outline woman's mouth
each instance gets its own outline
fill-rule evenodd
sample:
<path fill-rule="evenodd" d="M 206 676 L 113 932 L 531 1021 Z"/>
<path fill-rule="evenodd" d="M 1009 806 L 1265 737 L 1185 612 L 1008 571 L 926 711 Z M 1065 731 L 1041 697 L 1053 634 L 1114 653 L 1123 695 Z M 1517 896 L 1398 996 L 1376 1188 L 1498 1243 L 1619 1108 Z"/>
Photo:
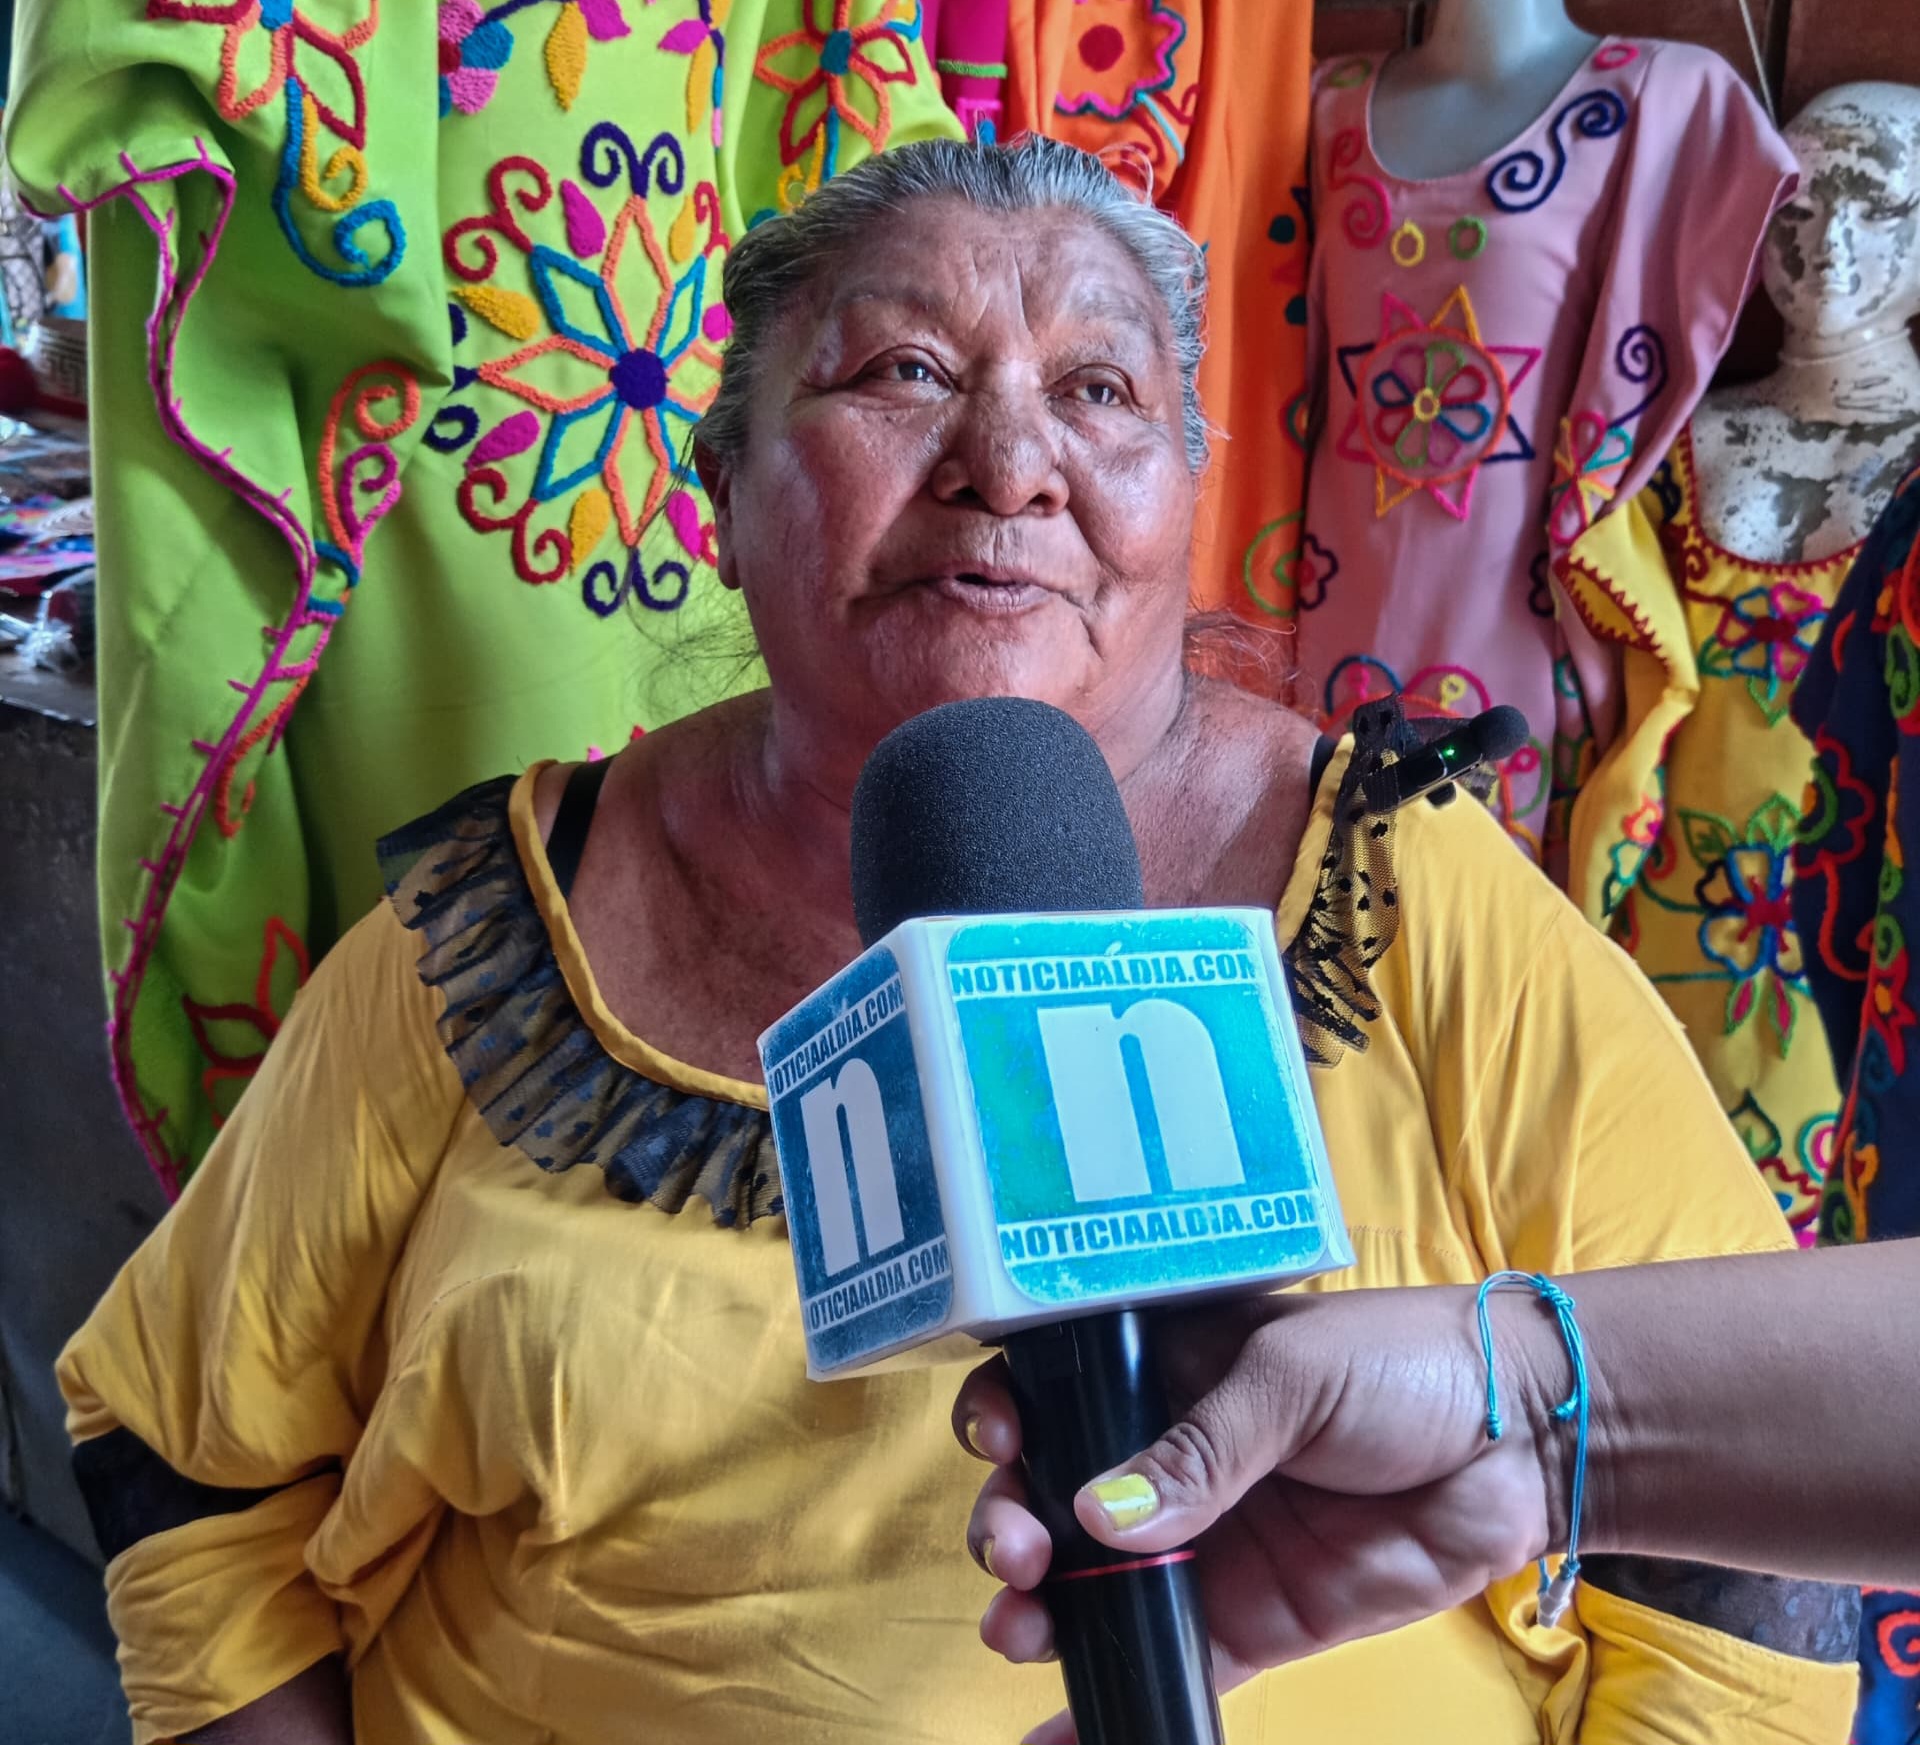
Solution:
<path fill-rule="evenodd" d="M 1048 598 L 1051 591 L 1033 581 L 1022 577 L 989 575 L 976 572 L 959 572 L 931 578 L 927 585 L 944 598 L 983 614 L 1012 615 L 1032 608 Z"/>

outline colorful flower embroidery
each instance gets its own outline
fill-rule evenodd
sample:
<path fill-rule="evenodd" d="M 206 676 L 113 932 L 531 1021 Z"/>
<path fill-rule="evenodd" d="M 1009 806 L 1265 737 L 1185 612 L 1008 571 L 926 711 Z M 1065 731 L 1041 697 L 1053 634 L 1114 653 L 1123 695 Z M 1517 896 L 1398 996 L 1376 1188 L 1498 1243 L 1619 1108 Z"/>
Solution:
<path fill-rule="evenodd" d="M 1816 1239 L 1818 1216 L 1826 1170 L 1821 1148 L 1830 1145 L 1838 1118 L 1828 1115 L 1808 1123 L 1800 1136 L 1796 1155 L 1789 1156 L 1778 1126 L 1765 1112 L 1750 1091 L 1727 1113 L 1755 1166 L 1769 1187 L 1801 1246 L 1811 1246 Z"/>
<path fill-rule="evenodd" d="M 1729 982 L 1725 1027 L 1731 1035 L 1750 1019 L 1764 996 L 1783 1055 L 1790 1049 L 1797 1013 L 1794 996 L 1805 993 L 1800 947 L 1791 914 L 1790 857 L 1799 818 L 1792 801 L 1776 794 L 1757 808 L 1741 832 L 1716 815 L 1682 809 L 1677 816 L 1702 873 L 1694 892 L 1702 913 L 1698 936 L 1702 952 Z"/>
<path fill-rule="evenodd" d="M 543 0 L 499 0 L 489 9 L 474 0 L 441 0 L 439 19 L 440 59 L 440 115 L 473 114 L 484 108 L 496 89 L 499 72 L 509 61 L 516 43 L 508 20 Z M 543 62 L 555 99 L 563 110 L 570 110 L 580 91 L 589 59 L 590 44 L 613 42 L 631 34 L 620 0 L 561 0 L 544 42 Z"/>
<path fill-rule="evenodd" d="M 790 99 L 781 120 L 779 146 L 782 163 L 790 167 L 806 164 L 803 172 L 783 182 L 782 200 L 790 208 L 837 172 L 840 128 L 849 127 L 876 151 L 883 149 L 892 126 L 891 83 L 913 83 L 917 75 L 906 45 L 917 29 L 916 7 L 908 0 L 887 0 L 878 16 L 864 25 L 852 23 L 854 0 L 806 0 L 806 27 L 766 42 L 756 59 L 755 76 Z M 875 111 L 870 119 L 853 100 L 860 88 L 869 94 Z"/>
<path fill-rule="evenodd" d="M 1782 581 L 1749 589 L 1725 605 L 1718 626 L 1699 651 L 1701 672 L 1720 678 L 1744 677 L 1752 697 L 1771 726 L 1786 716 L 1793 689 L 1808 664 L 1826 616 L 1826 603 L 1817 595 Z"/>
<path fill-rule="evenodd" d="M 1317 538 L 1302 531 L 1303 512 L 1296 510 L 1265 525 L 1256 533 L 1243 558 L 1243 582 L 1250 599 L 1264 611 L 1288 621 L 1324 602 L 1327 586 L 1339 572 L 1339 561 Z"/>
<path fill-rule="evenodd" d="M 222 119 L 238 123 L 278 98 L 285 112 L 285 130 L 271 202 L 277 223 L 295 256 L 314 274 L 347 288 L 374 286 L 388 278 L 404 260 L 407 238 L 399 212 L 389 199 L 368 200 L 366 86 L 356 57 L 377 33 L 380 0 L 368 0 L 367 16 L 345 31 L 331 31 L 313 21 L 291 0 L 148 0 L 146 15 L 151 20 L 214 25 L 222 29 L 221 72 L 215 100 Z M 314 210 L 331 216 L 330 240 L 344 266 L 317 257 L 292 207 L 297 190 Z M 370 227 L 384 236 L 384 249 L 371 254 L 360 237 Z M 324 131 L 341 143 L 322 160 L 319 135 Z"/>
<path fill-rule="evenodd" d="M 1594 522 L 1615 493 L 1621 473 L 1633 456 L 1632 436 L 1620 425 L 1609 427 L 1598 413 L 1582 412 L 1561 421 L 1559 442 L 1555 451 L 1555 478 L 1549 494 L 1549 533 L 1558 546 L 1565 547 L 1575 542 Z"/>
<path fill-rule="evenodd" d="M 1664 769 L 1657 768 L 1653 774 L 1660 791 L 1643 795 L 1634 811 L 1621 820 L 1616 838 L 1609 848 L 1609 870 L 1605 879 L 1602 901 L 1607 914 L 1613 914 L 1640 878 L 1642 870 L 1662 839 L 1666 816 Z"/>
<path fill-rule="evenodd" d="M 191 0 L 148 0 L 147 18 L 209 24 L 222 27 L 221 69 L 217 101 L 222 118 L 237 122 L 281 95 L 291 77 L 312 95 L 317 116 L 327 130 L 359 150 L 366 146 L 365 87 L 356 56 L 378 29 L 379 0 L 369 0 L 367 17 L 345 31 L 337 33 L 317 24 L 289 0 L 229 0 L 225 4 Z M 251 61 L 253 70 L 243 74 L 242 60 Z"/>
<path fill-rule="evenodd" d="M 686 92 L 687 131 L 691 138 L 706 132 L 717 149 L 723 137 L 724 58 L 725 50 L 724 32 L 733 0 L 698 0 L 698 16 L 673 25 L 659 41 L 660 50 L 689 57 Z"/>
<path fill-rule="evenodd" d="M 1452 293 L 1428 322 L 1392 293 L 1383 294 L 1378 338 L 1338 349 L 1338 360 L 1355 405 L 1335 452 L 1375 468 L 1377 514 L 1381 517 L 1423 489 L 1453 518 L 1464 521 L 1470 512 L 1475 479 L 1481 465 L 1531 458 L 1533 451 L 1511 410 L 1512 395 L 1539 361 L 1540 348 L 1484 344 L 1469 294 L 1463 286 Z"/>
<path fill-rule="evenodd" d="M 463 114 L 476 114 L 488 103 L 497 87 L 500 70 L 507 64 L 513 50 L 513 37 L 505 22 L 488 18 L 478 0 L 441 0 L 438 20 L 440 113 L 443 118 L 456 109 Z"/>
<path fill-rule="evenodd" d="M 720 228 L 717 190 L 699 183 L 681 200 L 663 243 L 649 199 L 681 193 L 685 161 L 675 137 L 662 133 L 641 154 L 620 128 L 603 121 L 582 143 L 581 182 L 563 181 L 556 213 L 551 176 L 531 159 L 505 159 L 489 173 L 490 211 L 448 229 L 445 257 L 464 307 L 519 345 L 457 374 L 461 385 L 495 391 L 518 405 L 484 433 L 481 418 L 449 418 L 466 409 L 450 404 L 435 415 L 436 448 L 455 453 L 471 439 L 458 501 L 470 526 L 511 533 L 516 572 L 527 582 L 547 583 L 581 569 L 610 527 L 630 554 L 624 579 L 609 563 L 592 565 L 583 579 L 583 602 L 606 617 L 631 593 L 666 610 L 685 599 L 691 572 L 676 559 L 643 573 L 634 554 L 652 518 L 660 514 L 690 559 L 712 562 L 712 533 L 678 452 L 716 390 L 721 345 L 731 328 L 712 281 L 728 240 Z M 501 241 L 524 257 L 530 296 L 500 281 Z M 567 247 L 536 241 L 524 222 L 544 213 L 560 221 Z M 626 193 L 609 217 L 592 190 L 617 189 Z M 563 504 L 565 516 L 546 521 L 550 505 Z"/>

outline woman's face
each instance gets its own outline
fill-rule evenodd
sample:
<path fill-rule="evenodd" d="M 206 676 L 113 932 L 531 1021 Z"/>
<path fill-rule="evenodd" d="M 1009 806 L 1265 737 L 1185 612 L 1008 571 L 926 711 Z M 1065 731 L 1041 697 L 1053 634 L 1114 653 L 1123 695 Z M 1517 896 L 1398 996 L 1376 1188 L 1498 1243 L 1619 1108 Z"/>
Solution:
<path fill-rule="evenodd" d="M 1127 252 L 1086 219 L 1059 209 L 1004 216 L 945 199 L 917 201 L 830 270 L 770 339 L 745 453 L 731 467 L 701 460 L 716 509 L 721 578 L 744 590 L 779 705 L 790 714 L 876 739 L 900 721 L 945 701 L 998 694 L 1038 698 L 1068 709 L 1094 729 L 1177 688 L 1195 486 L 1185 458 L 1179 381 L 1163 309 Z"/>

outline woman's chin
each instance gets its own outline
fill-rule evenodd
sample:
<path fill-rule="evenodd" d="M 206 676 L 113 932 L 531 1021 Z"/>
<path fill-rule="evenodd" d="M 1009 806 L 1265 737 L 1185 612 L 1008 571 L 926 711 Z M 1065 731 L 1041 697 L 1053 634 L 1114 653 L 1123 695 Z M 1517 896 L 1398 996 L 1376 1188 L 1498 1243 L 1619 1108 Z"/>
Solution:
<path fill-rule="evenodd" d="M 1061 638 L 1040 638 L 1030 641 L 977 637 L 953 642 L 932 638 L 901 660 L 885 662 L 874 673 L 874 689 L 892 705 L 890 711 L 903 720 L 945 703 L 986 697 L 1019 696 L 1064 706 L 1087 689 L 1092 675 L 1087 669 L 1093 657 L 1083 637 L 1076 647 Z"/>

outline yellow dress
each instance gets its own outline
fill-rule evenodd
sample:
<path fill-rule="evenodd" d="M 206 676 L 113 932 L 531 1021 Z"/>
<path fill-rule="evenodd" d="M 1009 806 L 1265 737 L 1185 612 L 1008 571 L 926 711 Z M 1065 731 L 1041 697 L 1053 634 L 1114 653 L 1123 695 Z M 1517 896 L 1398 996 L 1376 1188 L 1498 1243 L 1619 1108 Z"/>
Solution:
<path fill-rule="evenodd" d="M 323 962 L 205 1164 L 61 1358 L 79 1464 L 128 1462 L 107 1583 L 139 1745 L 202 1727 L 336 1651 L 349 1655 L 358 1745 L 604 1745 L 610 1738 L 829 1745 L 1009 1742 L 1061 1703 L 1056 1667 L 1008 1668 L 978 1644 L 975 1621 L 992 1588 L 965 1556 L 961 1533 L 981 1474 L 947 1427 L 957 1368 L 809 1384 L 761 1090 L 663 1059 L 603 1006 L 532 823 L 532 776 L 479 788 L 405 834 L 393 903 L 364 919 Z M 1379 1013 L 1315 1082 L 1358 1266 L 1318 1288 L 1472 1281 L 1501 1266 L 1554 1270 L 1783 1246 L 1789 1237 L 1666 1014 L 1634 970 L 1513 849 L 1479 806 L 1406 809 L 1396 827 L 1399 938 L 1371 970 Z M 1562 1628 L 1534 1626 L 1530 1570 L 1442 1617 L 1266 1675 L 1226 1699 L 1230 1740 L 1491 1745 L 1842 1741 L 1855 1678 L 1582 1586 Z M 1331 769 L 1277 913 L 1283 943 L 1326 922 L 1323 868 L 1345 750 Z"/>
<path fill-rule="evenodd" d="M 1686 670 L 1682 683 L 1638 684 L 1629 653 L 1629 724 L 1610 763 L 1643 762 L 1638 793 L 1589 894 L 1589 910 L 1631 953 L 1680 1019 L 1726 1113 L 1803 1244 L 1815 1240 L 1822 1185 L 1832 1161 L 1841 1097 L 1791 913 L 1792 856 L 1814 749 L 1788 712 L 1793 691 L 1859 547 L 1802 564 L 1768 564 L 1745 559 L 1710 540 L 1703 527 L 1692 435 L 1686 432 L 1634 509 L 1651 534 L 1610 564 L 1607 579 L 1673 597 L 1684 620 Z"/>

